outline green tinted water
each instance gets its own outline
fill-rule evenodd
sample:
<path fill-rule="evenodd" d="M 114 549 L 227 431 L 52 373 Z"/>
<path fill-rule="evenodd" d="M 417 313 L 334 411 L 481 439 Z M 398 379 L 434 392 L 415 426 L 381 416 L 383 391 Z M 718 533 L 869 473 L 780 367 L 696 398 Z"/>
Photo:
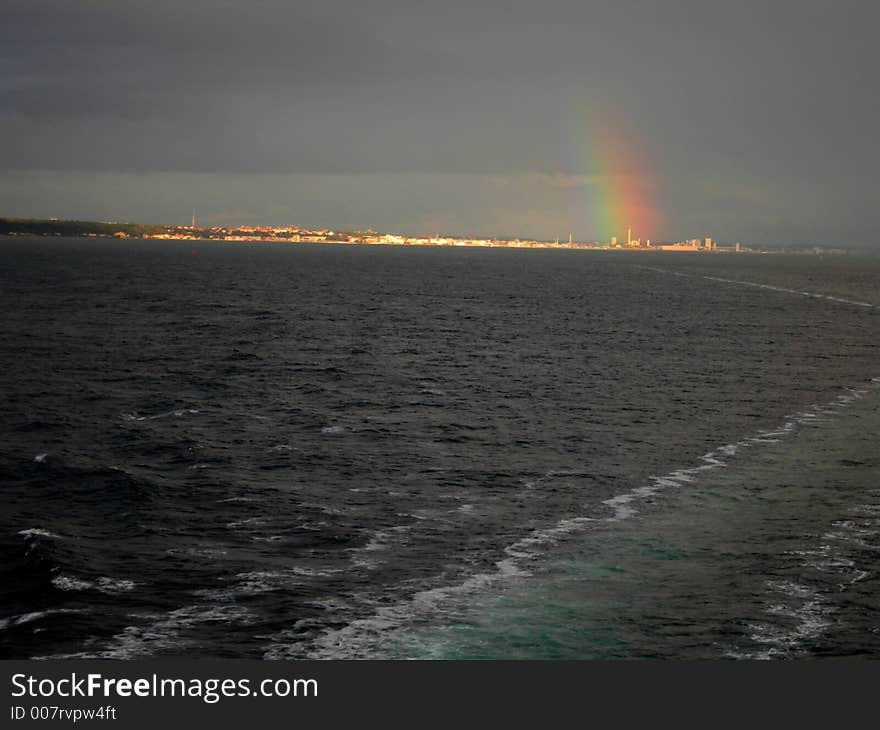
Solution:
<path fill-rule="evenodd" d="M 741 447 L 724 468 L 705 471 L 693 482 L 656 494 L 629 519 L 597 524 L 557 547 L 545 569 L 498 592 L 469 596 L 470 604 L 453 607 L 453 618 L 430 629 L 412 631 L 399 640 L 395 651 L 402 655 L 453 658 L 615 658 L 800 657 L 826 655 L 880 655 L 877 590 L 880 549 L 880 464 L 875 443 L 880 427 L 880 394 L 875 388 L 830 414 L 804 421 L 782 437 Z"/>

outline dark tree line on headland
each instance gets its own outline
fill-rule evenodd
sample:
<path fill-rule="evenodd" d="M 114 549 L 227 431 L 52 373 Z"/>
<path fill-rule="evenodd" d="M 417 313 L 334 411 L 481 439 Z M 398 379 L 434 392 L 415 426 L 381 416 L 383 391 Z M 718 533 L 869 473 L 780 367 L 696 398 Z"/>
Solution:
<path fill-rule="evenodd" d="M 84 221 L 53 219 L 0 218 L 0 235 L 69 236 L 73 237 L 90 235 L 109 236 L 120 234 L 131 237 L 139 237 L 153 235 L 175 230 L 174 227 L 128 223 Z"/>

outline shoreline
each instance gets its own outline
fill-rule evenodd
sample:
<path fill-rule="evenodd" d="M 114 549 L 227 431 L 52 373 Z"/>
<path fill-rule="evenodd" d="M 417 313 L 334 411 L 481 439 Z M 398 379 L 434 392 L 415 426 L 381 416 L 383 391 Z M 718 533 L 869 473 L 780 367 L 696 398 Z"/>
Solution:
<path fill-rule="evenodd" d="M 457 239 L 450 239 L 446 242 L 385 241 L 345 240 L 341 239 L 299 240 L 284 237 L 238 236 L 213 237 L 168 235 L 164 234 L 143 236 L 100 233 L 70 234 L 56 233 L 0 232 L 0 238 L 95 239 L 176 241 L 181 242 L 233 243 L 256 243 L 296 245 L 300 244 L 362 246 L 381 246 L 407 248 L 457 248 L 561 250 L 656 253 L 757 254 L 794 253 L 805 254 L 843 254 L 849 251 L 842 249 L 805 249 L 796 251 L 747 248 L 743 247 L 738 250 L 733 247 L 719 246 L 710 250 L 691 246 L 616 246 L 581 243 L 567 244 L 558 244 L 538 241 Z"/>

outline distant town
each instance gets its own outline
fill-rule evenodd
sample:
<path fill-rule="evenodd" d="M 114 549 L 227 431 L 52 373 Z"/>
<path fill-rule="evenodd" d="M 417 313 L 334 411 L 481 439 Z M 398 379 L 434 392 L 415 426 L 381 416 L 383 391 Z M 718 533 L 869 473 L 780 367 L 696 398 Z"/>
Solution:
<path fill-rule="evenodd" d="M 43 219 L 0 218 L 0 235 L 19 236 L 98 237 L 125 239 L 130 238 L 176 240 L 201 240 L 253 242 L 351 244 L 378 245 L 562 249 L 685 252 L 776 253 L 785 250 L 790 252 L 824 254 L 846 254 L 846 249 L 828 246 L 806 246 L 795 249 L 762 249 L 750 247 L 738 242 L 721 245 L 710 237 L 665 241 L 637 238 L 629 229 L 624 236 L 612 236 L 606 241 L 579 241 L 572 238 L 551 241 L 514 238 L 486 238 L 436 235 L 430 236 L 410 236 L 372 231 L 345 231 L 322 228 L 313 229 L 296 226 L 196 226 L 194 217 L 190 226 L 125 223 L 113 221 L 78 221 L 53 218 Z"/>

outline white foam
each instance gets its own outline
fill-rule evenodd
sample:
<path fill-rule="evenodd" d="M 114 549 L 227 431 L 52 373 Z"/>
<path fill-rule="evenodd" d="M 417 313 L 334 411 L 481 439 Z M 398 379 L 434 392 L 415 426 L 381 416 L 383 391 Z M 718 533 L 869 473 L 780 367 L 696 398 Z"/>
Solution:
<path fill-rule="evenodd" d="M 869 505 L 860 505 L 855 509 L 861 513 L 867 515 L 875 515 L 880 514 L 880 505 Z"/>
<path fill-rule="evenodd" d="M 137 584 L 134 581 L 126 579 L 121 579 L 102 576 L 97 579 L 96 583 L 98 590 L 107 593 L 118 593 L 132 591 Z"/>
<path fill-rule="evenodd" d="M 122 413 L 122 419 L 129 421 L 135 421 L 139 422 L 159 419 L 170 416 L 177 417 L 182 417 L 187 415 L 200 413 L 199 409 L 188 408 L 183 409 L 176 409 L 152 415 L 146 415 L 142 416 L 135 413 Z"/>
<path fill-rule="evenodd" d="M 51 582 L 57 588 L 61 590 L 85 590 L 93 588 L 94 584 L 88 581 L 78 579 L 60 575 L 53 578 Z"/>
<path fill-rule="evenodd" d="M 774 439 L 774 437 L 777 441 L 779 437 L 783 437 L 790 433 L 791 429 L 789 428 L 782 428 L 777 430 L 767 431 L 759 433 L 755 438 L 764 439 Z"/>
<path fill-rule="evenodd" d="M 0 619 L 0 630 L 4 630 L 10 627 L 19 626 L 37 621 L 47 616 L 59 614 L 78 614 L 85 613 L 85 609 L 78 609 L 60 608 L 41 611 L 31 612 L 2 619 Z"/>
<path fill-rule="evenodd" d="M 871 571 L 861 570 L 855 570 L 854 573 L 854 577 L 850 580 L 850 584 L 858 582 L 872 575 Z"/>
<path fill-rule="evenodd" d="M 381 560 L 375 553 L 388 550 L 396 538 L 412 530 L 416 523 L 408 523 L 381 530 L 373 531 L 369 540 L 364 546 L 348 549 L 352 554 L 352 564 L 356 567 L 370 569 L 375 569 Z"/>
<path fill-rule="evenodd" d="M 188 642 L 182 634 L 186 631 L 208 622 L 237 623 L 249 623 L 252 619 L 252 612 L 242 607 L 226 604 L 208 606 L 200 604 L 183 607 L 165 614 L 144 616 L 151 621 L 143 625 L 131 625 L 112 638 L 104 648 L 70 654 L 34 657 L 38 659 L 79 659 L 88 658 L 111 659 L 127 659 L 152 655 L 158 652 L 168 650 L 182 651 Z"/>
<path fill-rule="evenodd" d="M 354 658 L 381 654 L 380 646 L 385 633 L 400 628 L 420 612 L 437 610 L 453 597 L 482 590 L 498 582 L 524 577 L 530 574 L 528 567 L 542 552 L 568 535 L 600 525 L 629 519 L 638 514 L 638 505 L 664 490 L 680 487 L 696 481 L 707 471 L 726 467 L 729 460 L 745 447 L 777 442 L 795 433 L 800 425 L 814 422 L 813 414 L 825 409 L 842 407 L 846 396 L 839 396 L 835 401 L 787 418 L 782 425 L 736 442 L 722 445 L 701 456 L 694 466 L 675 470 L 666 475 L 650 477 L 648 483 L 605 500 L 601 503 L 610 510 L 610 515 L 603 517 L 574 516 L 561 520 L 551 527 L 535 530 L 504 549 L 504 557 L 495 563 L 493 571 L 474 575 L 455 585 L 429 589 L 415 593 L 411 598 L 390 606 L 379 606 L 371 617 L 354 620 L 342 628 L 327 630 L 307 642 L 295 632 L 281 632 L 266 649 L 265 658 L 290 658 L 304 655 L 311 658 Z M 799 621 L 795 635 L 776 635 L 772 627 L 756 626 L 754 640 L 773 645 L 767 656 L 799 638 L 815 635 L 827 626 L 825 617 L 829 610 L 812 592 L 809 600 L 794 617 Z M 389 548 L 389 530 L 376 532 L 366 546 L 359 549 L 361 555 Z M 552 471 L 540 478 L 525 484 L 526 488 L 550 479 Z M 777 589 L 793 592 L 795 584 L 780 584 Z M 361 557 L 363 567 L 372 567 L 374 562 Z M 880 379 L 874 377 L 871 388 L 880 385 Z M 779 438 L 768 439 L 771 434 Z"/>
<path fill-rule="evenodd" d="M 34 457 L 33 461 L 37 463 L 43 463 L 47 457 L 49 453 L 39 453 Z"/>
<path fill-rule="evenodd" d="M 52 539 L 62 539 L 62 537 L 48 530 L 40 528 L 29 528 L 17 532 L 17 534 L 29 539 L 40 537 Z"/>
<path fill-rule="evenodd" d="M 307 577 L 327 577 L 335 574 L 347 572 L 347 568 L 310 568 L 298 566 L 294 566 L 286 570 L 295 575 Z"/>
<path fill-rule="evenodd" d="M 114 578 L 103 576 L 98 578 L 93 582 L 67 576 L 59 575 L 52 578 L 52 583 L 57 589 L 72 591 L 95 590 L 108 594 L 113 595 L 133 590 L 136 584 L 132 580 Z"/>
<path fill-rule="evenodd" d="M 256 527 L 265 524 L 265 518 L 261 517 L 253 517 L 229 522 L 225 525 L 229 529 L 236 529 Z"/>
<path fill-rule="evenodd" d="M 213 600 L 226 601 L 232 601 L 241 597 L 261 594 L 277 590 L 281 587 L 285 577 L 284 573 L 265 571 L 254 571 L 236 574 L 237 582 L 228 587 L 216 589 L 201 589 L 194 591 L 194 595 Z"/>
<path fill-rule="evenodd" d="M 768 616 L 782 620 L 782 626 L 778 623 L 763 623 L 750 625 L 752 640 L 768 647 L 765 651 L 747 655 L 753 658 L 769 658 L 794 654 L 808 641 L 813 641 L 825 632 L 832 623 L 830 617 L 836 609 L 815 589 L 808 585 L 789 580 L 779 581 L 767 581 L 766 585 L 773 593 L 782 594 L 783 602 L 770 602 L 765 610 Z"/>
<path fill-rule="evenodd" d="M 751 658 L 772 658 L 778 656 L 791 656 L 802 650 L 805 641 L 812 641 L 823 634 L 832 623 L 831 615 L 836 609 L 825 595 L 828 579 L 834 580 L 838 591 L 846 591 L 872 575 L 873 560 L 866 567 L 857 561 L 865 561 L 862 549 L 880 550 L 880 547 L 866 541 L 878 534 L 871 520 L 838 519 L 832 523 L 832 529 L 824 533 L 815 547 L 786 552 L 801 559 L 799 563 L 803 577 L 799 581 L 789 580 L 767 581 L 766 586 L 772 593 L 784 595 L 784 602 L 771 601 L 765 610 L 768 616 L 781 620 L 752 625 L 751 640 L 769 647 L 761 652 L 742 655 Z M 811 584 L 808 579 L 811 574 L 825 576 L 818 585 Z M 858 514 L 866 504 L 850 508 L 851 513 Z"/>
<path fill-rule="evenodd" d="M 321 434 L 336 434 L 341 433 L 344 429 L 340 426 L 332 425 L 334 426 L 326 426 L 321 428 Z"/>

